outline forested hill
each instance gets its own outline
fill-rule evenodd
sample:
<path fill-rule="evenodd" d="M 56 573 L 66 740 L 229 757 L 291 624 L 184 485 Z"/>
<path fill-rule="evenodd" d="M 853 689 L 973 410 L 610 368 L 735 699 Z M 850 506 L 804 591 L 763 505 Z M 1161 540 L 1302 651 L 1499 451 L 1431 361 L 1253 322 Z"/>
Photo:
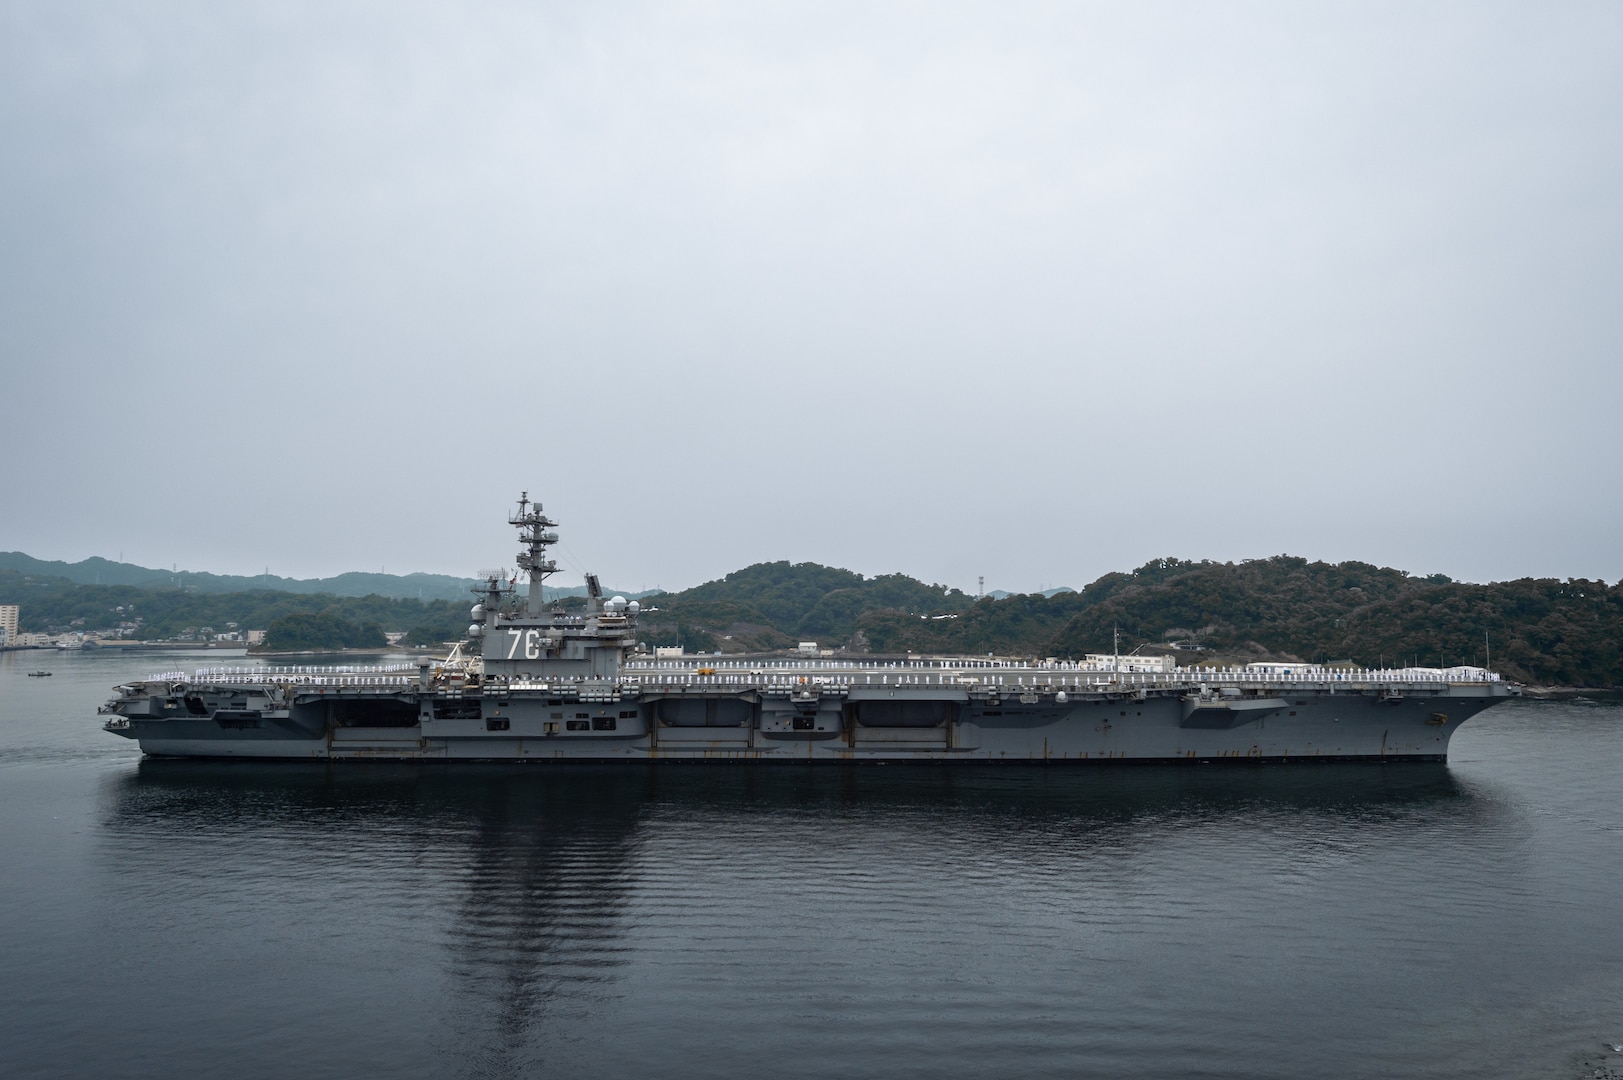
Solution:
<path fill-rule="evenodd" d="M 0 570 L 10 570 L 26 575 L 60 579 L 82 585 L 122 585 L 154 589 L 176 588 L 205 593 L 227 593 L 267 589 L 276 591 L 354 597 L 373 595 L 395 598 L 462 600 L 477 582 L 446 575 L 418 573 L 403 575 L 368 572 L 352 572 L 319 579 L 292 579 L 269 574 L 248 576 L 156 569 L 95 557 L 72 563 L 37 559 L 21 552 L 0 552 Z"/>
<path fill-rule="evenodd" d="M 21 631 L 56 633 L 74 631 L 109 633 L 141 640 L 192 640 L 206 628 L 214 632 L 271 628 L 284 619 L 307 615 L 324 615 L 324 625 L 371 628 L 365 635 L 339 634 L 328 643 L 333 647 L 381 642 L 383 629 L 409 632 L 412 644 L 437 644 L 460 633 L 466 626 L 470 599 L 427 601 L 379 596 L 351 597 L 260 589 L 226 593 L 186 589 L 87 584 L 0 569 L 0 604 L 18 604 Z M 282 647 L 293 649 L 307 647 L 302 640 L 282 643 Z"/>
<path fill-rule="evenodd" d="M 13 571 L 26 577 L 82 585 L 125 586 L 162 590 L 174 589 L 205 594 L 238 593 L 263 590 L 357 598 L 371 596 L 399 599 L 464 601 L 478 584 L 475 579 L 424 573 L 394 575 L 381 572 L 353 571 L 325 578 L 297 579 L 268 574 L 247 576 L 149 568 L 93 556 L 75 563 L 42 560 L 20 552 L 0 552 L 0 572 Z M 545 590 L 548 597 L 586 594 L 585 586 L 549 587 Z"/>
<path fill-rule="evenodd" d="M 694 651 L 745 651 L 793 648 L 800 640 L 813 640 L 844 646 L 855 634 L 860 619 L 881 611 L 959 611 L 971 607 L 973 599 L 958 590 L 923 583 L 902 574 L 867 577 L 847 570 L 806 563 L 773 562 L 753 565 L 722 578 L 678 593 L 663 593 L 648 598 L 643 623 L 660 643 L 680 641 Z"/>
<path fill-rule="evenodd" d="M 1623 687 L 1623 583 L 1613 588 L 1602 581 L 1537 579 L 1473 585 L 1355 562 L 1332 564 L 1280 556 L 1237 563 L 1159 559 L 1128 573 L 1110 573 L 1078 592 L 1019 595 L 976 602 L 965 594 L 898 575 L 870 578 L 813 564 L 763 563 L 694 589 L 653 598 L 643 624 L 651 638 L 722 651 L 791 647 L 798 639 L 892 654 L 907 651 L 1073 657 L 1111 650 L 1113 631 L 1120 630 L 1122 651 L 1174 642 L 1201 649 L 1185 654 L 1186 664 L 1211 655 L 1240 660 L 1270 657 L 1369 664 L 1417 663 L 1429 666 L 1482 663 L 1491 647 L 1493 666 L 1514 679 L 1541 684 Z"/>

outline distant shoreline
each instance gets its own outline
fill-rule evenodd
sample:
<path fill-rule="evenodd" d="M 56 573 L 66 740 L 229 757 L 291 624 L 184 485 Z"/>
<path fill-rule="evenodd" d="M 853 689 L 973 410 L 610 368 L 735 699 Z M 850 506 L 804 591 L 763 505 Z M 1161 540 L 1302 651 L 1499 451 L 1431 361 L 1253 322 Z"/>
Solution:
<path fill-rule="evenodd" d="M 378 656 L 394 654 L 408 655 L 439 655 L 449 650 L 441 648 L 400 646 L 386 646 L 370 648 L 339 648 L 284 651 L 251 651 L 247 655 L 255 659 L 270 658 L 283 658 L 313 656 Z"/>
<path fill-rule="evenodd" d="M 1623 696 L 1623 687 L 1582 687 L 1525 685 L 1523 689 L 1526 696 L 1544 700 L 1567 700 L 1580 697 L 1596 696 L 1608 698 Z"/>

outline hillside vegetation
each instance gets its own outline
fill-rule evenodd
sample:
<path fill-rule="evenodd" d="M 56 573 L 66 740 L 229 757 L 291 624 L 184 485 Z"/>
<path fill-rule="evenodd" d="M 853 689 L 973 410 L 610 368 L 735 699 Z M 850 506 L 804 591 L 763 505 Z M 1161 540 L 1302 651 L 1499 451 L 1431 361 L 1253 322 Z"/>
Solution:
<path fill-rule="evenodd" d="M 1603 581 L 1536 579 L 1474 585 L 1355 562 L 1333 564 L 1282 556 L 1232 564 L 1159 558 L 1129 573 L 1110 573 L 1077 592 L 974 600 L 965 594 L 898 575 L 869 578 L 812 564 L 762 563 L 695 589 L 655 598 L 644 624 L 652 639 L 726 651 L 790 646 L 798 639 L 889 654 L 908 652 L 1075 657 L 1109 650 L 1118 631 L 1122 650 L 1177 643 L 1188 648 L 1182 662 L 1271 658 L 1437 666 L 1484 663 L 1491 647 L 1493 666 L 1513 678 L 1531 683 L 1607 687 L 1623 685 L 1623 584 L 1612 588 Z"/>
<path fill-rule="evenodd" d="M 18 603 L 22 631 L 55 632 L 71 630 L 108 631 L 130 623 L 123 635 L 140 640 L 176 640 L 209 628 L 220 634 L 236 623 L 236 629 L 272 629 L 277 621 L 292 616 L 326 615 L 334 621 L 289 624 L 299 628 L 287 648 L 339 647 L 347 640 L 379 641 L 379 636 L 344 630 L 337 633 L 330 645 L 306 645 L 317 627 L 384 628 L 409 632 L 411 643 L 435 644 L 453 638 L 466 628 L 469 601 L 422 601 L 378 596 L 346 597 L 262 589 L 224 593 L 118 585 L 83 585 L 61 579 L 0 570 L 0 603 Z"/>
<path fill-rule="evenodd" d="M 229 593 L 264 590 L 357 598 L 372 595 L 405 599 L 460 599 L 476 583 L 472 580 L 433 574 L 390 575 L 382 572 L 351 572 L 320 579 L 292 579 L 269 574 L 245 576 L 148 568 L 94 556 L 74 563 L 41 560 L 20 552 L 0 552 L 0 572 L 8 570 L 37 578 L 50 578 L 83 585 L 127 585 L 147 589 L 178 589 L 206 593 Z"/>
<path fill-rule="evenodd" d="M 645 602 L 650 611 L 642 620 L 649 642 L 669 645 L 679 641 L 693 651 L 762 651 L 793 647 L 802 639 L 844 645 L 856 635 L 861 618 L 878 611 L 925 611 L 937 613 L 965 610 L 973 600 L 958 590 L 926 584 L 901 574 L 867 577 L 850 571 L 808 563 L 773 562 L 753 565 L 722 578 L 678 593 L 656 595 Z"/>
<path fill-rule="evenodd" d="M 981 599 L 899 574 L 870 577 L 813 563 L 764 562 L 682 592 L 647 597 L 641 635 L 649 644 L 682 644 L 691 651 L 734 653 L 791 649 L 801 640 L 858 653 L 958 653 L 1071 658 L 1109 650 L 1118 631 L 1122 648 L 1181 646 L 1183 663 L 1270 658 L 1438 666 L 1484 663 L 1491 646 L 1493 667 L 1514 679 L 1540 685 L 1623 687 L 1623 588 L 1602 581 L 1533 579 L 1474 585 L 1355 562 L 1333 564 L 1280 556 L 1237 563 L 1157 559 L 1128 573 L 1109 573 L 1078 592 Z M 436 645 L 465 631 L 469 601 L 301 594 L 262 589 L 225 593 L 75 583 L 60 578 L 0 570 L 0 603 L 19 603 L 24 630 L 102 629 L 136 621 L 128 636 L 168 640 L 202 627 L 272 628 L 271 647 L 298 648 L 317 641 L 375 643 L 383 630 L 406 631 L 408 644 Z"/>
<path fill-rule="evenodd" d="M 382 572 L 354 571 L 325 578 L 297 579 L 268 574 L 248 576 L 149 568 L 93 556 L 75 563 L 42 560 L 20 552 L 0 552 L 0 575 L 9 570 L 37 580 L 55 580 L 78 585 L 127 585 L 150 590 L 177 590 L 195 593 L 235 593 L 266 590 L 321 596 L 360 598 L 372 596 L 399 599 L 461 601 L 477 583 L 474 579 L 427 573 L 393 575 Z M 586 594 L 584 585 L 547 590 L 548 597 Z"/>

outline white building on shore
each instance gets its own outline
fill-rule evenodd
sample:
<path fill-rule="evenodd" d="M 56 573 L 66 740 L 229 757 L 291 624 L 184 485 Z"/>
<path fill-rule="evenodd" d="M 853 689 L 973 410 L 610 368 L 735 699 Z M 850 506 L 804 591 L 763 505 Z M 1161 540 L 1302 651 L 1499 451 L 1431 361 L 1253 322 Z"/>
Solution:
<path fill-rule="evenodd" d="M 1158 655 L 1144 656 L 1138 655 L 1086 654 L 1085 662 L 1083 666 L 1087 669 L 1101 671 L 1115 671 L 1131 673 L 1161 673 L 1175 671 L 1178 666 L 1175 657 L 1168 655 Z"/>

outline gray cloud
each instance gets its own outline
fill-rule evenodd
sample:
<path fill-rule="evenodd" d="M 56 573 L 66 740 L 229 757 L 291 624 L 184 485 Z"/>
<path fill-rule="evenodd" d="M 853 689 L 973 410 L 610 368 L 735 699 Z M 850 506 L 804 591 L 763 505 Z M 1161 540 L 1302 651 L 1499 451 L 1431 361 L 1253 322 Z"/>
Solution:
<path fill-rule="evenodd" d="M 100 554 L 234 572 L 325 573 L 364 566 L 460 572 L 512 558 L 501 512 L 526 487 L 564 520 L 571 558 L 626 586 L 683 586 L 763 558 L 802 559 L 1017 589 L 1084 581 L 1157 555 L 1357 558 L 1478 579 L 1538 574 L 1621 577 L 1618 401 L 1623 13 L 1614 5 L 574 6 L 498 5 L 14 5 L 0 7 L 0 347 L 12 468 L 0 475 L 0 545 L 54 558 Z"/>

